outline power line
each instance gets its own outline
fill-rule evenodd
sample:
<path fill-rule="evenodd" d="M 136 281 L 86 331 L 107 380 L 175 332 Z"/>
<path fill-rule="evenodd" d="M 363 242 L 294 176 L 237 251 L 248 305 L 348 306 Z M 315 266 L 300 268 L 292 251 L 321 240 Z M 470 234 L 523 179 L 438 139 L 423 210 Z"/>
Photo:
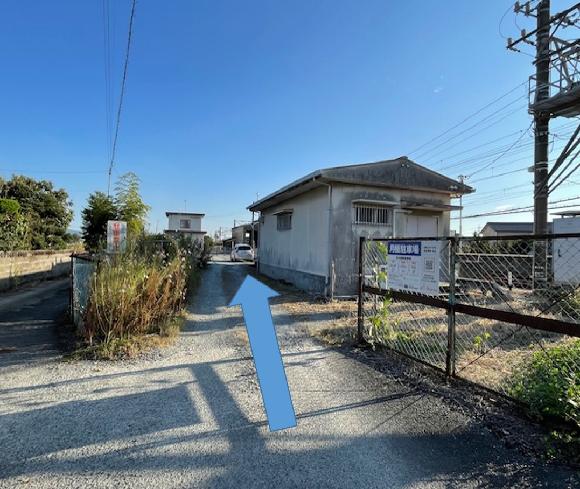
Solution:
<path fill-rule="evenodd" d="M 488 167 L 492 165 L 500 159 L 512 149 L 519 143 L 523 137 L 529 130 L 532 127 L 533 121 L 523 133 L 515 140 L 513 144 L 502 153 L 496 158 L 488 164 L 484 165 L 470 174 L 469 177 L 471 177 L 476 174 Z"/>
<path fill-rule="evenodd" d="M 484 213 L 475 215 L 467 216 L 463 216 L 463 219 L 475 218 L 484 217 L 497 216 L 515 214 L 529 213 L 533 212 L 533 206 L 526 209 L 510 211 L 495 213 Z M 549 206 L 547 210 L 568 209 L 573 207 L 577 207 L 580 203 L 571 204 L 559 206 Z M 460 218 L 459 217 L 454 217 L 450 219 L 456 220 Z"/>
<path fill-rule="evenodd" d="M 511 145 L 504 145 L 489 149 L 488 151 L 462 160 L 443 167 L 437 168 L 438 171 L 441 171 L 460 166 L 462 167 L 462 171 L 465 171 L 467 167 L 484 164 L 486 168 L 490 167 L 500 158 L 494 158 L 498 155 L 500 155 L 505 152 L 507 154 L 506 150 L 513 155 L 523 153 L 527 153 L 529 148 L 534 147 L 534 142 L 530 141 L 510 148 Z M 503 164 L 504 168 L 508 164 L 527 159 L 527 157 L 510 161 L 509 163 Z M 554 147 L 549 151 L 553 151 Z M 552 145 L 555 143 L 552 140 Z M 489 161 L 495 159 L 496 161 Z"/>
<path fill-rule="evenodd" d="M 491 123 L 454 143 L 445 147 L 445 149 L 428 157 L 427 160 L 433 160 L 438 156 L 445 153 L 449 149 L 459 146 L 466 141 L 482 133 L 495 126 L 509 117 L 519 112 L 528 105 L 524 104 L 496 119 L 492 119 Z M 449 138 L 430 150 L 423 154 L 420 158 L 425 160 L 425 155 L 428 154 L 437 148 L 444 145 L 456 137 L 470 131 L 489 118 L 487 118 L 480 121 L 469 128 Z"/>
<path fill-rule="evenodd" d="M 449 137 L 436 145 L 430 149 L 421 152 L 414 157 L 417 158 L 423 158 L 432 151 L 444 145 L 458 137 L 470 131 L 481 124 L 491 119 L 502 111 L 506 108 L 521 100 L 523 98 L 527 97 L 524 95 L 512 101 L 496 110 L 482 119 L 476 122 L 467 128 Z M 510 115 L 519 111 L 527 106 L 527 104 L 523 104 L 525 105 L 520 106 L 513 111 L 509 113 L 502 118 L 504 118 Z"/>
<path fill-rule="evenodd" d="M 512 89 L 487 104 L 468 116 L 458 123 L 418 147 L 412 151 L 408 153 L 410 156 L 435 141 L 444 136 L 453 130 L 479 114 L 488 108 L 511 94 L 521 87 L 527 84 L 528 82 L 527 80 Z"/>
<path fill-rule="evenodd" d="M 111 68 L 110 15 L 110 5 L 109 0 L 102 0 L 103 35 L 104 69 L 105 93 L 105 107 L 106 129 L 107 157 L 110 161 L 111 156 L 112 136 L 112 123 L 111 119 L 112 109 L 112 103 Z"/>
<path fill-rule="evenodd" d="M 506 10 L 500 19 L 500 20 L 498 24 L 498 32 L 501 37 L 505 39 L 507 39 L 507 37 L 503 34 L 502 29 L 502 24 L 507 14 L 512 10 L 513 6 L 514 5 L 510 5 Z"/>
<path fill-rule="evenodd" d="M 501 173 L 499 174 L 481 178 L 473 181 L 471 182 L 472 184 L 483 181 L 497 178 L 502 177 L 507 175 L 524 171 L 528 171 L 529 167 L 525 167 L 506 172 Z M 528 159 L 526 158 L 521 158 L 524 159 Z M 515 160 L 518 161 L 520 160 Z"/>
<path fill-rule="evenodd" d="M 101 174 L 106 172 L 103 170 L 75 170 L 67 171 L 69 170 L 58 171 L 38 169 L 25 170 L 19 169 L 14 169 L 0 168 L 0 170 L 9 173 L 25 174 L 34 173 L 59 174 Z"/>
<path fill-rule="evenodd" d="M 499 211 L 494 211 L 490 212 L 471 215 L 467 216 L 463 216 L 463 219 L 470 218 L 483 217 L 495 215 L 503 215 L 522 212 L 529 212 L 533 211 L 534 206 L 533 205 L 529 206 L 520 207 Z M 550 205 L 559 203 L 572 201 L 575 200 L 580 199 L 580 196 L 549 202 Z M 575 206 L 579 204 L 571 204 L 571 205 L 561 207 L 559 208 Z M 451 219 L 458 219 L 456 216 Z"/>
<path fill-rule="evenodd" d="M 132 4 L 129 22 L 127 42 L 124 65 L 119 102 L 116 119 L 115 130 L 108 173 L 108 181 L 107 194 L 110 195 L 111 176 L 115 157 L 122 109 L 129 61 L 134 15 L 135 14 L 136 0 L 132 0 Z"/>
<path fill-rule="evenodd" d="M 461 155 L 491 144 L 495 142 L 499 141 L 518 134 L 521 134 L 522 130 L 518 130 L 481 144 L 469 148 L 458 153 L 446 156 L 445 159 L 451 159 Z M 577 125 L 576 121 L 571 123 L 563 124 L 563 125 L 554 129 L 558 131 L 570 128 Z M 445 153 L 446 150 L 438 153 L 431 158 L 434 158 L 438 155 Z M 461 142 L 451 146 L 452 147 L 457 146 Z M 560 133 L 559 136 L 564 136 L 564 133 Z M 500 151 L 503 147 L 497 147 Z M 552 136 L 557 136 L 553 132 Z M 471 138 L 473 136 L 469 136 L 467 139 Z M 475 135 L 482 131 L 478 131 L 480 132 L 473 134 Z M 493 150 L 497 148 L 492 148 Z"/>
<path fill-rule="evenodd" d="M 554 191 L 570 176 L 580 167 L 580 163 L 579 163 L 567 174 L 557 182 L 553 182 L 553 186 L 551 186 L 548 193 L 552 193 Z M 570 160 L 569 162 L 556 179 L 557 180 L 563 173 L 573 162 L 578 156 L 580 152 L 579 150 Z"/>
<path fill-rule="evenodd" d="M 529 171 L 530 166 L 527 166 L 493 175 L 482 177 L 472 181 L 472 184 L 493 179 L 520 172 Z M 503 169 L 504 168 L 508 167 L 512 164 L 520 162 L 530 158 L 526 156 L 511 160 L 502 164 Z M 570 124 L 565 124 L 557 129 L 563 129 Z M 520 145 L 521 149 L 522 148 L 529 146 L 532 144 Z M 552 153 L 556 148 L 555 144 L 550 151 Z M 512 154 L 516 154 L 525 151 L 519 151 L 513 152 L 512 150 Z M 463 162 L 468 161 L 472 161 L 470 160 L 463 160 Z M 493 170 L 493 166 L 488 168 Z M 456 164 L 451 166 L 458 166 Z M 480 163 L 483 161 L 477 161 Z"/>

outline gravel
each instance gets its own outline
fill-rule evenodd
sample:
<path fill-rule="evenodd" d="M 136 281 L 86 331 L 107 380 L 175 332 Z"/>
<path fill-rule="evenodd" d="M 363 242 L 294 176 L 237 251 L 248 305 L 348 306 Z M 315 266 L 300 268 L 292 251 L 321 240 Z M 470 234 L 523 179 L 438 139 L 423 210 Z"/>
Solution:
<path fill-rule="evenodd" d="M 68 488 L 117 487 L 145 488 L 222 487 L 403 487 L 407 488 L 492 487 L 573 487 L 578 481 L 573 471 L 539 462 L 509 448 L 476 419 L 432 391 L 410 387 L 396 376 L 383 372 L 349 354 L 319 344 L 307 335 L 308 321 L 290 321 L 280 298 L 272 308 L 298 421 L 298 428 L 269 433 L 239 307 L 225 307 L 249 269 L 244 265 L 220 261 L 210 264 L 189 309 L 188 319 L 180 340 L 170 348 L 136 360 L 119 362 L 60 361 L 38 362 L 0 368 L 0 487 Z"/>

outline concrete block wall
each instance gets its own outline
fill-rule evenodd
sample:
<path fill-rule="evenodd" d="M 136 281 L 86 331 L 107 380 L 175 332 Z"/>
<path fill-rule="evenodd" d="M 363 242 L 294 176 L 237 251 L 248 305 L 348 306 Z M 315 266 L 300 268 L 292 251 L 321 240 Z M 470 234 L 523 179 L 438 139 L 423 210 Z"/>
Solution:
<path fill-rule="evenodd" d="M 50 251 L 40 250 L 38 251 L 22 251 L 0 252 L 0 291 L 4 291 L 30 282 L 67 276 L 70 272 L 71 268 L 71 257 L 72 250 L 66 250 Z"/>

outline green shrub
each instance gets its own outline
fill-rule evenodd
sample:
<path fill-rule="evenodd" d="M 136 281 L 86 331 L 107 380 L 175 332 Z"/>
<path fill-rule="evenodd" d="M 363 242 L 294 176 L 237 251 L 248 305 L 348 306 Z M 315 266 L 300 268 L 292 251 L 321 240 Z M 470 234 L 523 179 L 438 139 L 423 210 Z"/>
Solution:
<path fill-rule="evenodd" d="M 8 251 L 30 249 L 31 245 L 30 234 L 30 228 L 28 219 L 20 213 L 20 204 L 15 199 L 10 199 L 0 198 L 0 251 Z"/>
<path fill-rule="evenodd" d="M 0 198 L 0 215 L 5 215 L 13 216 L 19 213 L 20 209 L 20 205 L 17 200 L 12 199 Z"/>
<path fill-rule="evenodd" d="M 508 388 L 510 394 L 527 404 L 533 414 L 540 417 L 553 416 L 559 417 L 570 421 L 580 428 L 580 340 L 576 340 L 570 343 L 535 352 L 529 362 L 519 368 L 513 377 Z"/>
<path fill-rule="evenodd" d="M 368 340 L 371 345 L 379 344 L 383 344 L 387 341 L 397 339 L 397 334 L 394 328 L 397 324 L 393 317 L 390 308 L 392 303 L 392 299 L 386 295 L 383 300 L 375 315 L 369 317 L 370 325 L 368 329 Z"/>

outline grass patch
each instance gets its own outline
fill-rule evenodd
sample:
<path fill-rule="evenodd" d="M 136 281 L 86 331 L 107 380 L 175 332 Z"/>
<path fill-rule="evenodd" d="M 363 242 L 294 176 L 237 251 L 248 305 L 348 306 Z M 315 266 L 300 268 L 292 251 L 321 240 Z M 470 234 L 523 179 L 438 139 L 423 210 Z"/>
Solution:
<path fill-rule="evenodd" d="M 311 334 L 330 346 L 340 346 L 354 344 L 356 340 L 356 329 L 351 325 L 346 325 L 342 322 L 338 322 L 329 327 L 317 328 L 314 327 L 310 329 Z"/>
<path fill-rule="evenodd" d="M 180 315 L 173 318 L 160 328 L 160 332 L 141 335 L 128 336 L 123 338 L 111 338 L 110 340 L 96 343 L 88 346 L 85 342 L 64 358 L 70 360 L 122 360 L 136 358 L 141 355 L 156 349 L 163 348 L 172 345 L 177 339 L 185 321 L 184 316 Z"/>
<path fill-rule="evenodd" d="M 509 394 L 527 404 L 531 415 L 541 420 L 549 422 L 558 426 L 552 433 L 549 443 L 548 454 L 554 457 L 563 456 L 575 463 L 580 464 L 580 340 L 575 340 L 570 342 L 547 349 L 535 352 L 528 361 L 521 365 L 508 382 L 508 390 Z M 565 423 L 558 423 L 561 419 Z"/>

